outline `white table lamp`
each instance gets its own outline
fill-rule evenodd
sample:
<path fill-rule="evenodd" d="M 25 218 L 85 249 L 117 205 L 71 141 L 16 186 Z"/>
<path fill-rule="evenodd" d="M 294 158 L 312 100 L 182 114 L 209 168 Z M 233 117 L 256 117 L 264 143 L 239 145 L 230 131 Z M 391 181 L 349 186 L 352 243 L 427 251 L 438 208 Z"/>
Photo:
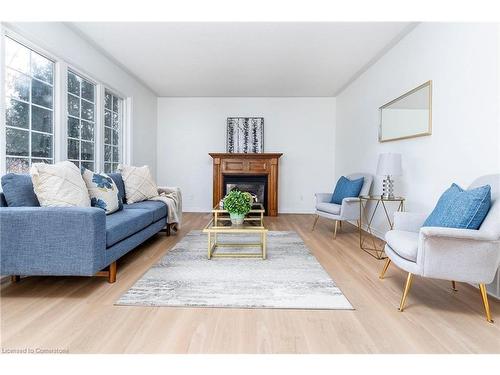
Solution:
<path fill-rule="evenodd" d="M 385 176 L 383 183 L 383 192 L 381 197 L 384 199 L 394 199 L 394 183 L 390 176 L 398 176 L 402 175 L 402 171 L 401 154 L 397 153 L 384 153 L 379 155 L 379 158 L 377 168 L 377 175 Z"/>

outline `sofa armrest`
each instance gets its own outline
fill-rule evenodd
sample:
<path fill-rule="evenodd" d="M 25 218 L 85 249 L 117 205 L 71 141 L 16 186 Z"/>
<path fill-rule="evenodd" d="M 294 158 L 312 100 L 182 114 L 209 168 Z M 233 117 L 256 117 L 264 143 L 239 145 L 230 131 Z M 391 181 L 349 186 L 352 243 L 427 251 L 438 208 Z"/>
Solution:
<path fill-rule="evenodd" d="M 394 229 L 399 230 L 413 232 L 419 232 L 419 231 L 426 219 L 428 215 L 420 213 L 400 212 L 394 212 Z"/>
<path fill-rule="evenodd" d="M 81 275 L 90 276 L 106 266 L 105 262 L 106 240 L 106 220 L 104 210 L 97 208 L 55 207 L 6 207 L 0 209 L 0 245 L 1 275 Z"/>
<path fill-rule="evenodd" d="M 176 187 L 158 186 L 158 193 L 161 194 L 163 193 L 168 194 L 175 193 L 176 198 L 177 210 L 177 215 L 178 223 L 177 223 L 179 227 L 182 220 L 182 192 L 180 188 Z"/>
<path fill-rule="evenodd" d="M 332 193 L 316 193 L 315 195 L 316 203 L 330 203 L 332 197 Z"/>
<path fill-rule="evenodd" d="M 164 193 L 168 194 L 169 193 L 178 192 L 176 193 L 180 192 L 180 188 L 178 187 L 159 186 L 158 186 L 158 192 L 159 194 Z"/>

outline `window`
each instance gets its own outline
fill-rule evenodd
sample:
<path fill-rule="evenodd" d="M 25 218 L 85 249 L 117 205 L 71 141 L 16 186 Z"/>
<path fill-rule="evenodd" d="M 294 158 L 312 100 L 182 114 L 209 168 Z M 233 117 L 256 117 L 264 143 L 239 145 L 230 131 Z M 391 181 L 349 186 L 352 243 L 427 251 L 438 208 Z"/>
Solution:
<path fill-rule="evenodd" d="M 108 173 L 116 171 L 117 168 L 120 161 L 121 147 L 121 137 L 122 119 L 121 112 L 123 100 L 110 92 L 109 90 L 105 90 L 104 128 L 104 172 Z"/>
<path fill-rule="evenodd" d="M 54 155 L 54 62 L 8 37 L 5 37 L 5 71 L 6 75 L 5 84 L 5 110 L 6 119 L 5 126 L 6 142 L 5 147 L 7 172 L 26 173 L 33 162 L 53 163 Z"/>
<path fill-rule="evenodd" d="M 95 147 L 96 89 L 96 85 L 71 71 L 68 71 L 67 98 L 67 158 L 79 167 L 83 167 L 94 171 L 95 163 Z"/>
<path fill-rule="evenodd" d="M 127 150 L 122 139 L 128 124 L 126 120 L 126 103 L 122 96 L 113 89 L 85 74 L 78 67 L 70 68 L 65 61 L 38 47 L 18 34 L 1 25 L 0 38 L 1 49 L 6 52 L 0 57 L 0 70 L 4 86 L 0 93 L 0 117 L 6 121 L 0 121 L 0 175 L 11 172 L 18 173 L 28 173 L 32 164 L 39 162 L 52 163 L 66 159 L 72 161 L 75 165 L 95 171 L 115 172 Z"/>

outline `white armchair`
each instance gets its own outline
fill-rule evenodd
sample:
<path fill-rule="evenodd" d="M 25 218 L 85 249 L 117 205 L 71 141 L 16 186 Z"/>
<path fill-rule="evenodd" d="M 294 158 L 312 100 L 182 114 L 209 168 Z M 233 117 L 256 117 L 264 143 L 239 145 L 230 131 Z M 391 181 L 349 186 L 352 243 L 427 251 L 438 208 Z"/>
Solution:
<path fill-rule="evenodd" d="M 313 232 L 320 216 L 335 221 L 334 228 L 334 239 L 336 238 L 337 232 L 337 227 L 340 222 L 340 226 L 343 221 L 359 221 L 359 199 L 355 197 L 349 198 L 344 198 L 341 205 L 333 203 L 330 203 L 332 197 L 332 193 L 315 193 L 316 205 L 315 204 L 316 211 L 316 215 L 312 229 Z M 346 177 L 351 180 L 357 179 L 364 177 L 363 185 L 359 196 L 368 195 L 373 181 L 373 175 L 362 173 L 347 175 Z"/>
<path fill-rule="evenodd" d="M 420 276 L 448 280 L 452 280 L 452 286 L 455 291 L 455 281 L 479 284 L 487 321 L 492 322 L 485 285 L 492 282 L 500 264 L 500 174 L 480 177 L 471 184 L 470 189 L 488 184 L 491 186 L 492 205 L 479 230 L 433 227 L 421 227 L 428 215 L 399 212 L 394 215 L 394 230 L 387 232 L 385 237 L 386 241 L 385 251 L 388 257 L 380 276 L 381 280 L 392 262 L 402 269 L 408 272 L 407 280 L 401 300 L 399 310 L 403 312 L 414 274 Z"/>

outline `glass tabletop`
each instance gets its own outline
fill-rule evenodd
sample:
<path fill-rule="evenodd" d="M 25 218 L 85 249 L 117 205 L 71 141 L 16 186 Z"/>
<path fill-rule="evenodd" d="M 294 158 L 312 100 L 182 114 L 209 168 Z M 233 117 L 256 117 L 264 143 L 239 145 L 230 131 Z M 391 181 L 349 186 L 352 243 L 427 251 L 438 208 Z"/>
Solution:
<path fill-rule="evenodd" d="M 252 209 L 248 212 L 251 213 L 264 213 L 265 211 L 263 206 L 262 203 L 253 203 L 252 205 Z M 220 208 L 220 204 L 217 204 L 212 210 L 213 213 L 217 212 L 218 213 L 228 213 L 228 211 L 222 208 Z"/>

